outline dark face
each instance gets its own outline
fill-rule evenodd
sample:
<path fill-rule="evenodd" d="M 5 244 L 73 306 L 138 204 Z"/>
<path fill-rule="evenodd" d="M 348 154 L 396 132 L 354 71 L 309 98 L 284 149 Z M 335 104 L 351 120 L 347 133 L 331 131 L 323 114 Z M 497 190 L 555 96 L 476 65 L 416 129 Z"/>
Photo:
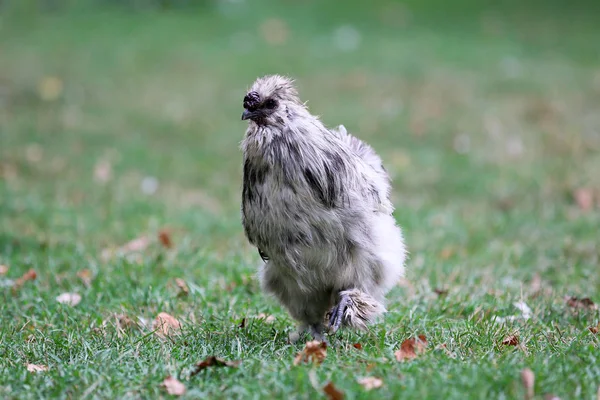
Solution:
<path fill-rule="evenodd" d="M 249 119 L 259 124 L 263 124 L 266 118 L 272 114 L 276 109 L 278 105 L 278 101 L 272 98 L 261 99 L 260 95 L 256 92 L 252 91 L 247 94 L 244 98 L 243 105 L 244 111 L 240 119 L 245 120 Z"/>

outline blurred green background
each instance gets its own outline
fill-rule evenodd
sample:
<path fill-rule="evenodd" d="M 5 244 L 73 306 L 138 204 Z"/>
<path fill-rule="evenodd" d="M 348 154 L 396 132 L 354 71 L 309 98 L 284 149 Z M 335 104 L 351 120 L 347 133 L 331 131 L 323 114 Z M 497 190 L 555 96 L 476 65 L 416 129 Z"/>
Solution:
<path fill-rule="evenodd" d="M 244 334 L 251 347 L 236 351 L 228 336 L 210 344 L 211 331 L 229 332 L 247 312 L 261 311 L 277 315 L 279 333 L 293 325 L 283 310 L 262 295 L 251 278 L 259 258 L 244 237 L 240 222 L 241 154 L 239 147 L 247 123 L 240 121 L 242 98 L 256 77 L 273 73 L 295 77 L 303 101 L 330 126 L 342 125 L 378 150 L 394 180 L 393 202 L 411 254 L 406 284 L 391 293 L 391 317 L 372 334 L 356 339 L 377 344 L 371 356 L 381 358 L 409 334 L 426 331 L 433 344 L 446 343 L 464 364 L 444 363 L 444 372 L 430 375 L 437 362 L 435 356 L 415 370 L 402 366 L 382 367 L 391 394 L 400 389 L 420 398 L 454 397 L 469 390 L 475 398 L 518 395 L 518 367 L 528 364 L 540 375 L 538 388 L 566 395 L 595 393 L 600 367 L 582 367 L 579 362 L 597 351 L 598 340 L 584 335 L 588 325 L 597 323 L 597 313 L 573 316 L 564 312 L 563 295 L 591 296 L 597 303 L 600 205 L 600 1 L 373 1 L 369 2 L 228 0 L 214 1 L 57 1 L 0 0 L 0 264 L 8 265 L 11 280 L 33 267 L 39 274 L 34 288 L 14 296 L 5 289 L 2 307 L 4 366 L 15 372 L 3 379 L 36 383 L 39 395 L 60 394 L 72 383 L 21 375 L 22 364 L 41 358 L 59 368 L 83 369 L 71 394 L 80 396 L 96 372 L 115 378 L 95 391 L 101 397 L 122 396 L 134 380 L 134 397 L 157 395 L 162 377 L 174 368 L 211 352 L 254 360 L 246 370 L 220 378 L 241 379 L 260 373 L 281 385 L 262 385 L 222 392 L 217 384 L 199 389 L 205 395 L 250 396 L 313 392 L 305 375 L 280 376 L 290 363 L 269 364 L 282 348 L 287 357 L 296 352 L 268 327 Z M 160 309 L 205 321 L 199 329 L 192 323 L 193 351 L 176 341 L 172 348 L 185 348 L 165 365 L 160 356 L 133 362 L 115 362 L 124 347 L 132 349 L 138 344 L 95 341 L 92 330 L 117 311 L 153 318 Z M 530 353 L 507 357 L 497 345 L 503 333 L 481 322 L 510 306 L 520 295 L 541 319 L 521 330 L 531 341 Z M 165 254 L 159 249 L 140 260 L 105 260 L 101 251 L 166 227 L 172 231 L 175 248 Z M 169 292 L 174 277 L 184 278 L 202 288 L 202 294 L 177 303 Z M 58 307 L 53 298 L 66 290 L 84 293 L 83 304 L 70 311 Z M 340 372 L 333 363 L 327 368 L 349 392 L 357 389 L 351 376 L 365 371 Z M 27 323 L 51 340 L 44 345 L 31 344 L 20 327 Z M 65 357 L 65 344 L 55 337 L 72 334 L 77 329 L 75 356 Z M 84 287 L 75 274 L 84 267 L 96 277 L 91 287 Z M 429 297 L 435 287 L 450 290 L 446 302 L 436 302 Z M 85 361 L 100 349 L 111 354 L 91 367 Z M 459 343 L 475 333 L 483 339 L 467 349 Z M 27 397 L 4 380 L 5 396 Z M 42 326 L 58 326 L 67 318 L 72 326 L 47 333 Z M 543 295 L 525 296 L 533 282 L 542 287 Z M 259 344 L 273 340 L 271 352 L 263 353 Z M 457 374 L 467 374 L 463 383 L 450 383 Z M 579 377 L 572 384 L 562 381 L 569 373 Z M 338 365 L 357 360 L 339 355 Z M 418 385 L 419 379 L 432 379 L 427 388 Z M 569 352 L 574 359 L 555 358 Z"/>

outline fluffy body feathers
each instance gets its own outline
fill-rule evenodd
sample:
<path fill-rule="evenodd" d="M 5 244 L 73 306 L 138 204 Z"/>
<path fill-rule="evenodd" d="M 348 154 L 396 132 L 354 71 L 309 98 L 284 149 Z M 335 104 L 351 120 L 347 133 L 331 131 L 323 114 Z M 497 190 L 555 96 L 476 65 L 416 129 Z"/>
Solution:
<path fill-rule="evenodd" d="M 242 204 L 242 219 L 247 239 L 257 247 L 264 261 L 259 273 L 262 288 L 276 297 L 296 320 L 319 340 L 322 336 L 326 314 L 331 314 L 330 325 L 335 329 L 341 325 L 362 329 L 385 311 L 385 295 L 404 273 L 405 248 L 401 231 L 392 216 L 393 207 L 390 201 L 390 181 L 379 157 L 371 147 L 347 133 L 345 128 L 327 129 L 316 116 L 311 115 L 299 98 L 291 80 L 280 76 L 267 76 L 257 80 L 244 99 L 245 111 L 241 118 L 250 120 L 242 145 L 244 162 Z"/>

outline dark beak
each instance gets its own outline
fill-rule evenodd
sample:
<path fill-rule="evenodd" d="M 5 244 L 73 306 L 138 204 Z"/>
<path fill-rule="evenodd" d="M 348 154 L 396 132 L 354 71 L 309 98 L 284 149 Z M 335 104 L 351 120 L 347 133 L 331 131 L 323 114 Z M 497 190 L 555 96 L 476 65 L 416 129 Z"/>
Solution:
<path fill-rule="evenodd" d="M 244 120 L 251 119 L 253 115 L 253 112 L 251 112 L 245 109 L 242 114 L 241 119 L 242 120 Z"/>

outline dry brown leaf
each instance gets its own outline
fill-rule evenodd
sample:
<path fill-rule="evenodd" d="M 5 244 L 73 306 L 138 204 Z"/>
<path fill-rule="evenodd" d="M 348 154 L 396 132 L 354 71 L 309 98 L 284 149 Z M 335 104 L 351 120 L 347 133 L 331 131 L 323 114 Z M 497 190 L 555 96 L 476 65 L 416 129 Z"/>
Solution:
<path fill-rule="evenodd" d="M 161 244 L 166 248 L 172 248 L 173 246 L 173 241 L 172 243 L 171 235 L 169 231 L 165 229 L 161 229 L 158 234 L 158 238 Z"/>
<path fill-rule="evenodd" d="M 368 373 L 374 369 L 377 365 L 374 363 L 368 363 L 366 367 L 365 371 Z"/>
<path fill-rule="evenodd" d="M 569 307 L 575 308 L 580 309 L 578 308 L 585 309 L 593 310 L 597 309 L 597 307 L 593 301 L 589 298 L 580 298 L 573 296 L 569 296 L 567 297 L 566 298 L 566 302 Z"/>
<path fill-rule="evenodd" d="M 264 313 L 260 313 L 257 317 L 259 319 L 263 319 L 265 323 L 272 323 L 275 321 L 275 317 L 271 315 L 268 315 Z"/>
<path fill-rule="evenodd" d="M 106 160 L 101 160 L 95 165 L 94 170 L 94 178 L 97 182 L 101 183 L 105 183 L 111 180 L 112 174 L 112 167 L 110 163 Z"/>
<path fill-rule="evenodd" d="M 345 396 L 344 397 L 344 393 L 335 387 L 332 382 L 328 382 L 324 387 L 323 390 L 329 400 L 343 400 Z"/>
<path fill-rule="evenodd" d="M 166 390 L 168 394 L 176 396 L 183 396 L 186 392 L 186 388 L 184 384 L 171 376 L 167 376 L 162 383 L 162 385 Z"/>
<path fill-rule="evenodd" d="M 128 242 L 119 249 L 123 251 L 124 252 L 129 253 L 136 252 L 140 252 L 144 250 L 148 247 L 150 243 L 150 239 L 146 236 L 143 236 L 132 240 Z"/>
<path fill-rule="evenodd" d="M 422 353 L 425 349 L 427 345 L 427 341 L 425 335 L 420 335 L 416 338 L 410 338 L 403 341 L 399 350 L 394 353 L 397 361 L 401 361 L 413 359 L 417 357 L 419 353 Z"/>
<path fill-rule="evenodd" d="M 8 271 L 8 266 L 4 265 L 0 265 L 0 275 L 5 275 Z"/>
<path fill-rule="evenodd" d="M 18 174 L 18 170 L 16 166 L 13 164 L 5 162 L 1 162 L 3 163 L 0 163 L 0 178 L 6 179 L 7 181 L 12 180 L 16 178 Z"/>
<path fill-rule="evenodd" d="M 178 295 L 181 296 L 187 296 L 189 293 L 189 289 L 187 284 L 183 279 L 177 278 L 176 277 L 175 282 L 176 284 L 179 289 L 179 291 Z"/>
<path fill-rule="evenodd" d="M 84 284 L 89 287 L 91 285 L 92 277 L 92 272 L 88 269 L 84 269 L 77 272 L 77 276 L 81 279 Z"/>
<path fill-rule="evenodd" d="M 360 343 L 357 343 L 353 344 L 353 347 L 359 350 L 362 350 L 363 348 L 362 344 Z"/>
<path fill-rule="evenodd" d="M 148 248 L 151 243 L 150 237 L 146 236 L 141 236 L 126 243 L 120 247 L 116 248 L 106 248 L 102 250 L 101 255 L 102 260 L 106 262 L 117 256 L 126 256 L 132 262 L 142 263 L 141 253 Z"/>
<path fill-rule="evenodd" d="M 364 377 L 366 378 L 359 379 L 358 382 L 361 385 L 368 391 L 373 389 L 380 388 L 383 384 L 383 380 L 375 377 Z"/>
<path fill-rule="evenodd" d="M 532 370 L 526 368 L 521 371 L 521 379 L 526 393 L 525 398 L 527 400 L 531 400 L 534 395 L 534 390 L 535 376 Z"/>
<path fill-rule="evenodd" d="M 117 331 L 119 337 L 121 337 L 123 332 L 130 329 L 135 328 L 139 328 L 139 325 L 128 316 L 124 314 L 117 314 L 116 316 L 115 314 Z"/>
<path fill-rule="evenodd" d="M 535 273 L 532 278 L 530 285 L 530 290 L 533 294 L 537 294 L 542 288 L 542 281 L 541 277 L 539 273 Z"/>
<path fill-rule="evenodd" d="M 544 400 L 562 400 L 558 396 L 554 394 L 549 393 L 544 395 Z M 598 400 L 600 400 L 600 396 L 599 395 Z"/>
<path fill-rule="evenodd" d="M 161 311 L 158 315 L 154 321 L 152 326 L 155 331 L 156 335 L 163 338 L 174 334 L 178 333 L 181 328 L 180 322 L 175 318 L 167 313 Z"/>
<path fill-rule="evenodd" d="M 217 357 L 213 356 L 209 356 L 204 360 L 196 364 L 195 369 L 191 372 L 190 376 L 194 376 L 203 370 L 212 367 L 238 367 L 242 361 L 227 361 Z"/>
<path fill-rule="evenodd" d="M 574 191 L 573 194 L 574 199 L 578 207 L 583 211 L 589 211 L 593 209 L 594 203 L 594 194 L 592 189 L 588 188 L 579 188 Z"/>
<path fill-rule="evenodd" d="M 75 306 L 81 302 L 82 296 L 77 293 L 63 293 L 55 298 L 60 303 L 72 306 Z"/>
<path fill-rule="evenodd" d="M 506 337 L 502 342 L 503 345 L 512 346 L 516 346 L 520 343 L 519 339 L 517 335 L 510 335 Z"/>
<path fill-rule="evenodd" d="M 443 248 L 440 254 L 440 257 L 444 260 L 446 260 L 453 256 L 455 252 L 453 247 L 446 247 L 444 248 Z"/>
<path fill-rule="evenodd" d="M 55 100 L 62 94 L 63 90 L 63 82 L 60 78 L 53 76 L 47 76 L 40 81 L 38 85 L 38 93 L 40 98 L 45 101 L 51 101 Z"/>
<path fill-rule="evenodd" d="M 513 198 L 508 197 L 504 197 L 497 199 L 494 203 L 494 205 L 500 210 L 505 212 L 510 210 L 514 208 L 515 204 L 515 200 Z"/>
<path fill-rule="evenodd" d="M 327 353 L 327 345 L 325 342 L 315 341 L 310 341 L 305 344 L 305 348 L 299 353 L 297 355 L 294 360 L 294 365 L 298 365 L 301 363 L 310 363 L 321 364 L 325 358 Z"/>
<path fill-rule="evenodd" d="M 32 372 L 41 372 L 48 371 L 49 368 L 48 367 L 44 365 L 28 364 L 27 365 L 27 371 Z"/>
<path fill-rule="evenodd" d="M 106 248 L 102 250 L 101 255 L 102 260 L 106 262 L 116 257 L 126 257 L 131 262 L 141 263 L 143 261 L 141 253 L 149 247 L 151 243 L 149 236 L 141 236 L 126 243 L 120 247 L 116 248 Z"/>
<path fill-rule="evenodd" d="M 591 333 L 594 334 L 598 334 L 600 331 L 600 322 L 595 326 L 591 326 L 588 328 Z"/>
<path fill-rule="evenodd" d="M 37 278 L 37 274 L 34 269 L 30 269 L 18 279 L 16 279 L 12 287 L 13 292 L 15 292 L 19 290 L 27 281 L 35 280 Z"/>

